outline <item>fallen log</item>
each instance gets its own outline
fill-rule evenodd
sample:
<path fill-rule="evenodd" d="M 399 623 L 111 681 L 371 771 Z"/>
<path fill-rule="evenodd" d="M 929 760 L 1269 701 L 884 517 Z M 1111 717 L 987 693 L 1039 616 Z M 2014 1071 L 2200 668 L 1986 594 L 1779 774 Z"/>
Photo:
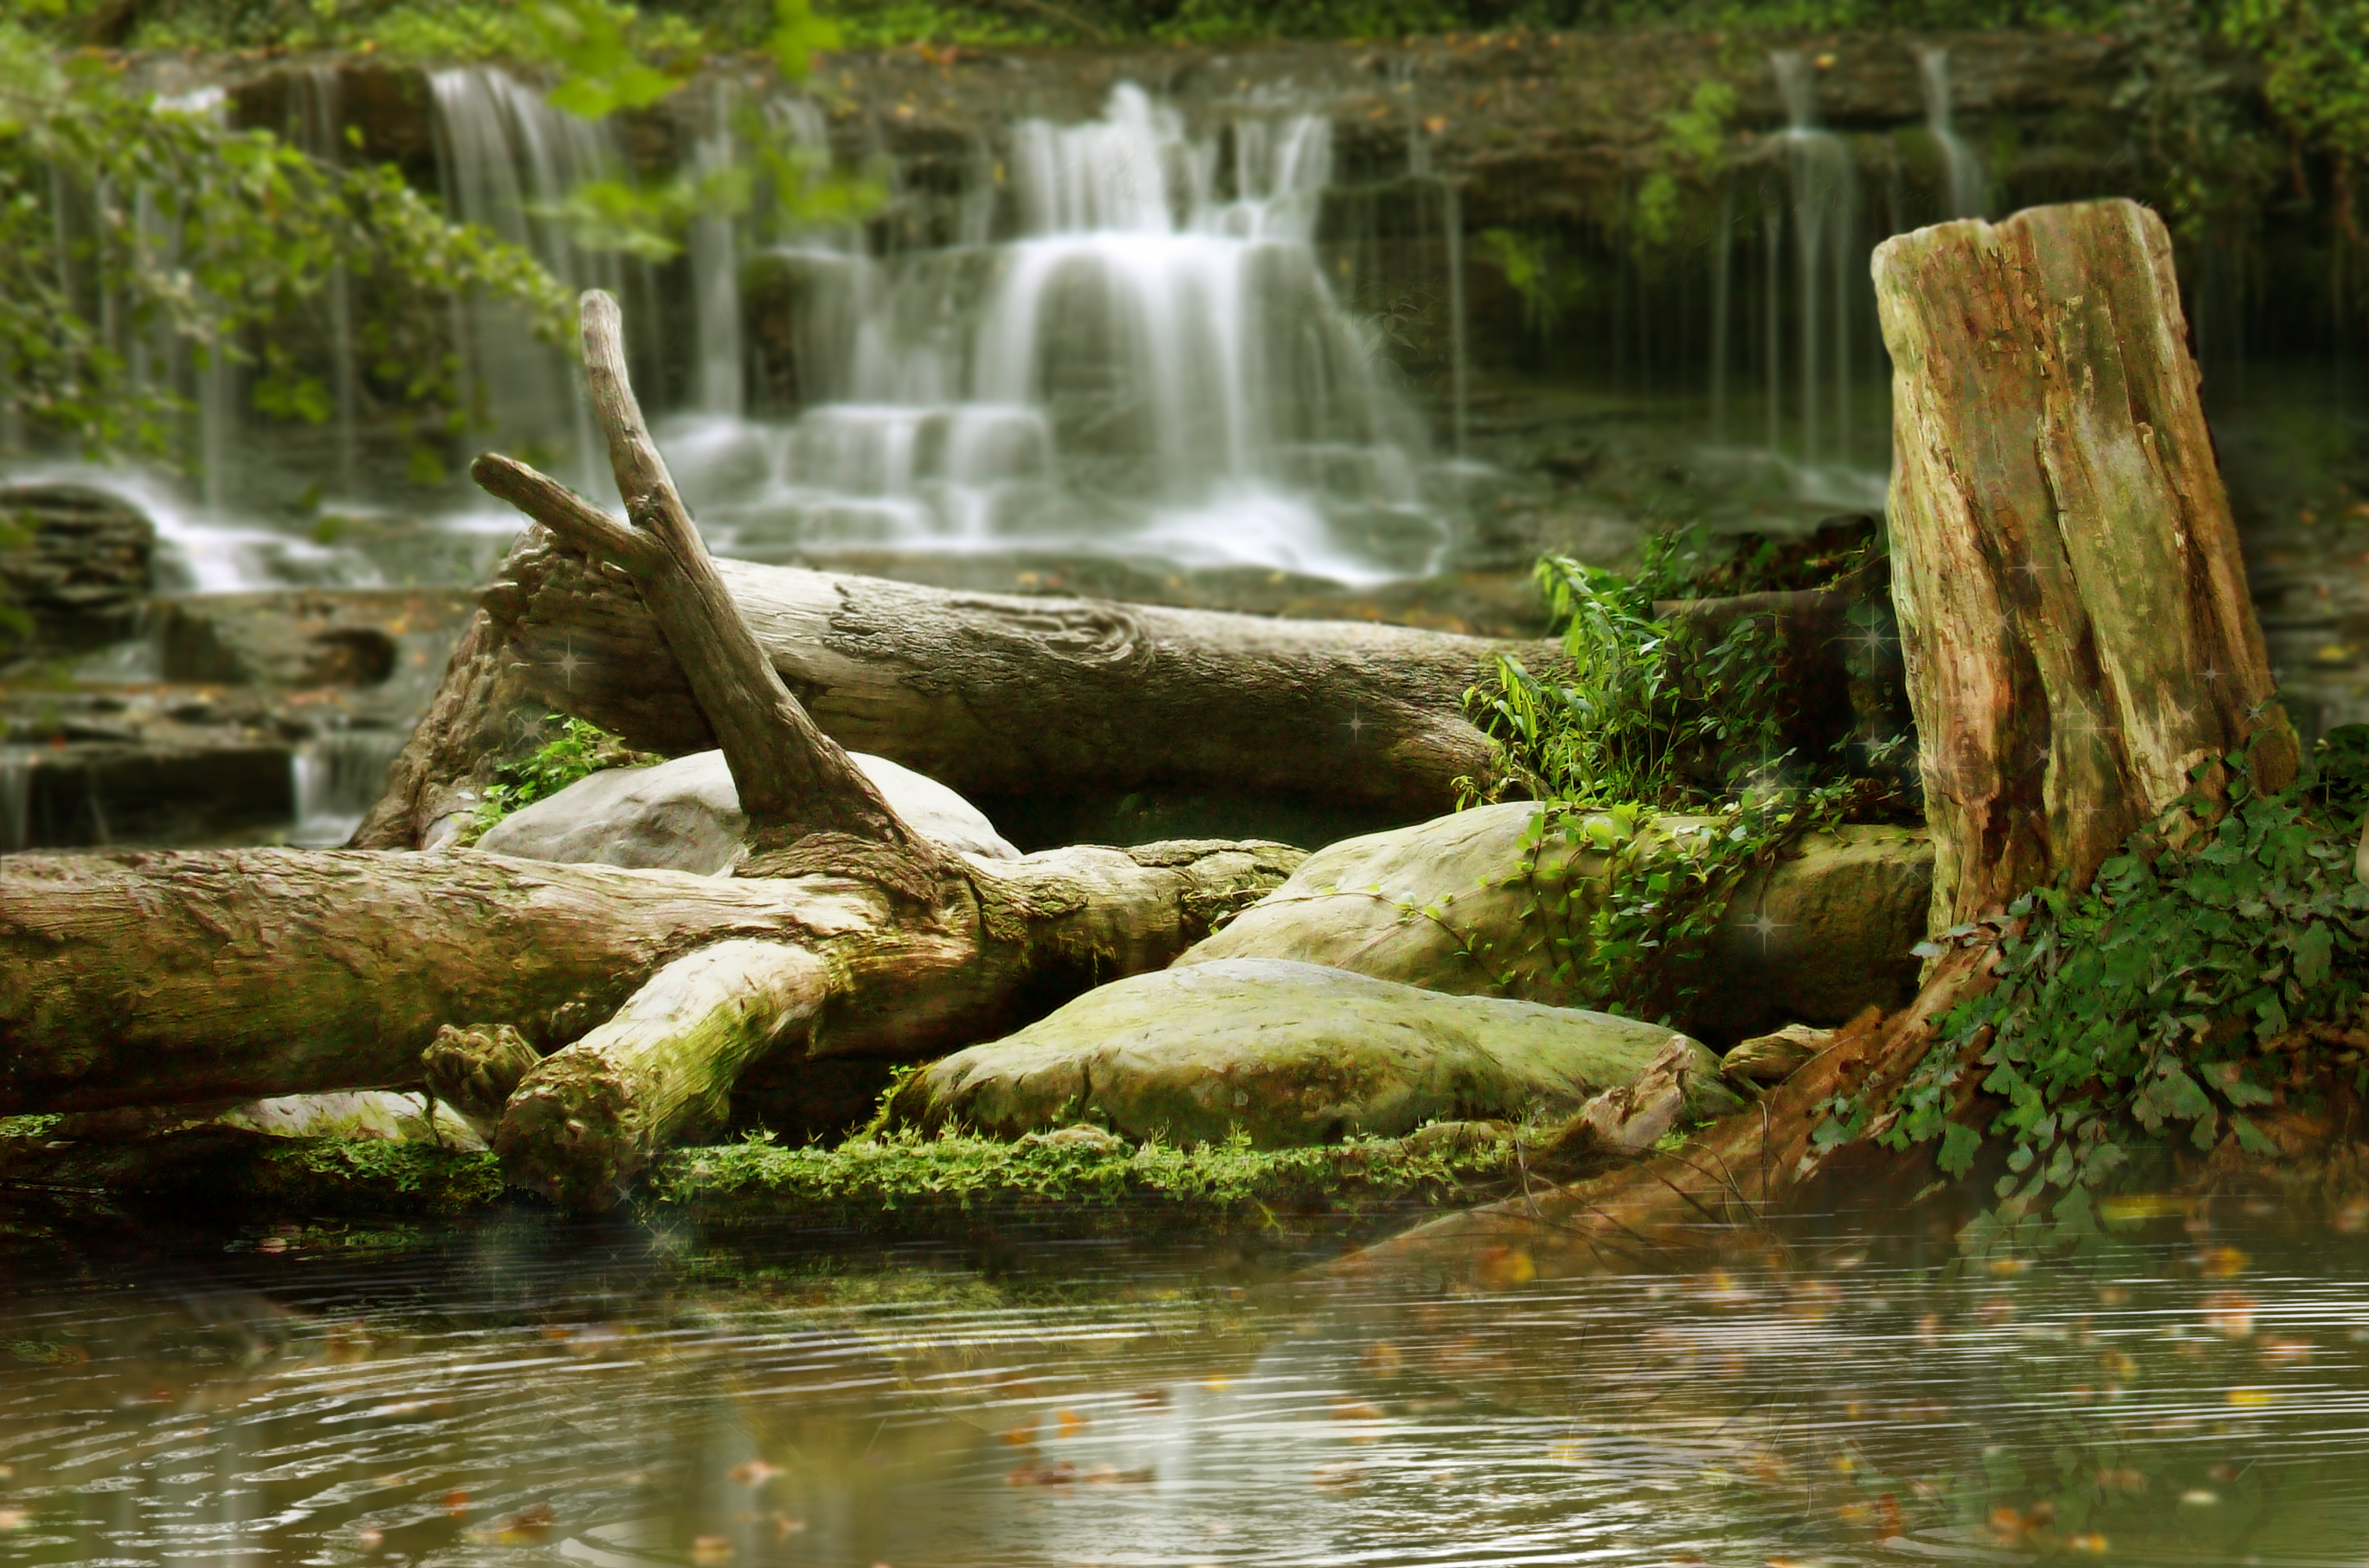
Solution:
<path fill-rule="evenodd" d="M 737 610 L 649 440 L 625 376 L 615 303 L 594 291 L 582 303 L 584 357 L 629 521 L 622 524 L 525 466 L 488 454 L 472 472 L 586 555 L 625 572 L 726 758 L 757 843 L 733 879 L 532 863 L 495 855 L 263 851 L 28 858 L 0 867 L 0 1108 L 52 1111 L 418 1082 L 430 1047 L 437 1073 L 491 1086 L 498 1051 L 457 1050 L 447 1027 L 496 1041 L 504 1024 L 548 1055 L 526 1069 L 502 1105 L 495 1139 L 509 1177 L 573 1207 L 606 1207 L 658 1148 L 717 1118 L 740 1070 L 795 1023 L 807 1056 L 875 1054 L 913 1059 L 1005 1030 L 1103 979 L 1164 964 L 1227 913 L 1271 889 L 1300 857 L 1281 846 L 1183 843 L 1123 851 L 1082 849 L 996 863 L 967 860 L 913 831 L 784 687 Z"/>
<path fill-rule="evenodd" d="M 421 1057 L 444 1025 L 505 1022 L 546 1054 L 586 1037 L 670 964 L 721 942 L 778 942 L 800 944 L 830 967 L 829 1008 L 807 1049 L 813 1054 L 917 1060 L 1015 1027 L 1103 979 L 1162 967 L 1220 918 L 1276 887 L 1300 856 L 1279 846 L 1197 844 L 1056 851 L 1015 861 L 966 863 L 932 908 L 916 910 L 870 882 L 821 876 L 761 880 L 530 862 L 492 855 L 236 850 L 13 857 L 0 866 L 0 1115 L 177 1104 L 421 1082 Z"/>
<path fill-rule="evenodd" d="M 1374 1249 L 1354 1264 L 1474 1271 L 1492 1249 L 1518 1248 L 1542 1271 L 1631 1267 L 1640 1256 L 1733 1240 L 1735 1227 L 1812 1200 L 1837 1172 L 1930 1166 L 1922 1148 L 1891 1155 L 1869 1142 L 1892 1125 L 1895 1093 L 1932 1048 L 1950 1010 L 1987 987 L 2008 904 L 2032 887 L 2086 884 L 2128 837 L 2203 787 L 2199 811 L 2210 816 L 2224 759 L 2244 751 L 2257 788 L 2277 789 L 2294 779 L 2300 750 L 2279 705 L 2197 394 L 2167 233 L 2156 214 L 2125 200 L 2033 209 L 2000 223 L 1957 221 L 1889 239 L 1873 260 L 1886 344 L 1894 363 L 1894 451 L 1890 509 L 1894 589 L 1936 859 L 1932 930 L 1987 924 L 1932 963 L 1917 1001 L 1889 1022 L 1861 1019 L 1761 1103 L 1712 1127 L 1685 1148 L 1590 1181 L 1443 1220 Z M 1995 1115 L 1963 1073 L 1951 1108 L 1961 1120 Z M 1821 1136 L 1838 1095 L 1860 1107 L 1854 1137 Z"/>
<path fill-rule="evenodd" d="M 1463 695 L 1502 653 L 1542 671 L 1562 658 L 1555 640 L 1494 640 L 1358 622 L 1302 621 L 1080 600 L 956 592 L 843 574 L 718 560 L 719 578 L 776 672 L 824 732 L 847 749 L 887 757 L 942 782 L 995 814 L 1002 801 L 1116 797 L 1146 789 L 1320 803 L 1360 814 L 1366 829 L 1422 819 L 1454 808 L 1459 778 L 1490 780 L 1494 749 L 1463 715 Z M 381 801 L 352 840 L 356 848 L 429 846 L 472 813 L 494 764 L 514 754 L 532 720 L 553 709 L 591 721 L 643 750 L 680 756 L 719 744 L 633 579 L 538 529 L 505 562 Z M 1850 658 L 1860 592 L 1810 590 L 1658 604 L 1657 612 L 1721 630 L 1745 615 L 1774 618 L 1809 691 L 1802 748 L 1822 750 L 1852 731 L 1859 665 Z"/>

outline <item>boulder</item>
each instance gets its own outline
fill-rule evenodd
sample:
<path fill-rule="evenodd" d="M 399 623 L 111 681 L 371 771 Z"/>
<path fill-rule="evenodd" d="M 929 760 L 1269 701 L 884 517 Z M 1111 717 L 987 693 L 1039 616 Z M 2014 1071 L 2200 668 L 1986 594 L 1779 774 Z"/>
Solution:
<path fill-rule="evenodd" d="M 1577 1000 L 1562 967 L 1593 906 L 1587 882 L 1603 877 L 1608 846 L 1645 831 L 1675 852 L 1681 835 L 1706 830 L 1704 818 L 1651 818 L 1642 828 L 1610 814 L 1580 815 L 1521 801 L 1472 809 L 1424 823 L 1335 843 L 1310 857 L 1282 887 L 1176 960 L 1181 967 L 1252 956 L 1324 964 L 1443 992 L 1495 995 L 1560 1006 Z M 1888 827 L 1847 827 L 1806 837 L 1782 863 L 1745 878 L 1736 890 L 1705 961 L 1707 984 L 1677 1022 L 1701 1037 L 1727 1042 L 1791 1021 L 1839 1024 L 1869 1004 L 1894 1010 L 1914 995 L 1918 966 L 1910 950 L 1925 937 L 1932 853 L 1921 831 Z"/>
<path fill-rule="evenodd" d="M 1717 1059 L 1702 1046 L 1661 1027 L 1608 1014 L 1496 998 L 1448 995 L 1316 964 L 1250 957 L 1207 962 L 1131 978 L 1093 990 L 1016 1035 L 944 1058 L 910 1077 L 889 1104 L 892 1122 L 932 1129 L 954 1124 L 1004 1138 L 1092 1122 L 1127 1138 L 1184 1144 L 1221 1140 L 1239 1129 L 1265 1150 L 1333 1142 L 1350 1135 L 1404 1136 L 1431 1122 L 1568 1116 L 1603 1090 L 1633 1082 L 1674 1039 L 1694 1069 L 1690 1082 L 1716 1085 Z M 1736 1103 L 1722 1090 L 1706 1116 Z"/>
<path fill-rule="evenodd" d="M 646 767 L 604 769 L 503 818 L 477 841 L 479 850 L 561 863 L 592 863 L 722 876 L 740 858 L 747 824 L 723 752 L 712 750 Z M 999 835 L 984 815 L 950 788 L 883 758 L 853 752 L 853 758 L 902 818 L 918 831 L 951 850 L 985 858 L 1017 858 L 1019 852 Z"/>

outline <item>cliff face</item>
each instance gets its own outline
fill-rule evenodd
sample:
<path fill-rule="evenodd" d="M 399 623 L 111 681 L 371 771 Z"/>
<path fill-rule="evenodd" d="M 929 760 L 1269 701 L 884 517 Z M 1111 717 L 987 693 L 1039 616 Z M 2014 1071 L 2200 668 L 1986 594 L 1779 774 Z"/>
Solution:
<path fill-rule="evenodd" d="M 1596 212 L 1587 192 L 1669 166 L 1676 155 L 1665 117 L 1685 109 L 1701 83 L 1724 83 L 1734 97 L 1722 127 L 1734 151 L 1790 120 L 1764 41 L 1665 30 L 1616 33 L 1484 35 L 1387 43 L 1282 43 L 1249 48 L 1129 48 L 992 52 L 909 50 L 831 56 L 808 86 L 828 109 L 835 152 L 849 161 L 887 153 L 909 191 L 953 190 L 1021 118 L 1080 120 L 1099 114 L 1115 86 L 1130 81 L 1175 103 L 1196 122 L 1288 107 L 1331 117 L 1345 179 L 1391 178 L 1404 171 L 1413 143 L 1434 172 L 1463 184 L 1473 221 L 1530 223 Z M 2128 117 L 2112 103 L 2127 68 L 2115 44 L 2084 35 L 1990 32 L 1952 35 L 1859 34 L 1793 41 L 1813 64 L 1816 116 L 1828 128 L 1869 135 L 1922 132 L 1929 113 L 1917 52 L 1945 48 L 1955 112 L 1991 143 L 2013 148 L 2004 181 L 2105 180 L 2130 165 Z M 427 80 L 418 69 L 349 59 L 303 65 L 220 63 L 239 123 L 281 129 L 291 122 L 305 70 L 334 72 L 344 115 L 360 132 L 362 155 L 397 162 L 432 189 L 436 156 Z M 710 94 L 718 84 L 778 91 L 762 64 L 725 62 L 668 104 L 621 119 L 629 156 L 652 173 L 674 168 L 711 122 Z"/>

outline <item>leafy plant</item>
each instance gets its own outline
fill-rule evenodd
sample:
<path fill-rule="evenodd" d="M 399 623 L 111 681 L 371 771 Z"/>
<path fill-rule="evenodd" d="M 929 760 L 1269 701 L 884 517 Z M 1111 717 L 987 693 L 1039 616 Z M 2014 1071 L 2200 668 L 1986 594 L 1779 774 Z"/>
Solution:
<path fill-rule="evenodd" d="M 1643 803 L 1669 807 L 1709 804 L 1725 797 L 1743 761 L 1766 773 L 1780 761 L 1780 746 L 1789 712 L 1765 617 L 1742 616 L 1712 637 L 1653 612 L 1656 598 L 1684 591 L 1683 564 L 1700 560 L 1700 539 L 1675 533 L 1648 538 L 1640 571 L 1630 577 L 1552 555 L 1540 560 L 1535 574 L 1562 633 L 1565 666 L 1535 674 L 1513 656 L 1497 656 L 1490 678 L 1466 692 L 1466 711 L 1501 746 L 1500 777 L 1525 782 L 1535 795 L 1577 804 Z"/>
<path fill-rule="evenodd" d="M 2013 1228 L 2044 1204 L 2055 1236 L 2070 1239 L 2091 1230 L 2093 1193 L 2141 1146 L 2180 1129 L 2197 1149 L 2212 1149 L 2226 1131 L 2249 1152 L 2275 1152 L 2248 1112 L 2316 1091 L 2307 1044 L 2333 1045 L 2333 1060 L 2369 1088 L 2360 1030 L 2363 967 L 2369 967 L 2369 891 L 2352 869 L 2369 732 L 2355 726 L 2330 738 L 2319 782 L 2263 795 L 2250 793 L 2242 758 L 2230 761 L 2230 807 L 2214 824 L 2201 828 L 2202 799 L 2182 802 L 2102 867 L 2086 892 L 2053 887 L 2025 896 L 1998 919 L 1944 933 L 1939 943 L 1988 943 L 1998 950 L 1996 989 L 1957 1008 L 1895 1102 L 1897 1120 L 1872 1128 L 1890 1148 L 1936 1141 L 1939 1168 L 1949 1177 L 1965 1174 L 1990 1137 L 2008 1148 L 1995 1223 Z M 1869 1107 L 1837 1100 L 1819 1136 L 1827 1146 L 1869 1129 Z M 1986 1127 L 1959 1120 L 1976 1089 L 2006 1103 Z"/>
<path fill-rule="evenodd" d="M 573 309 L 564 292 L 526 254 L 447 221 L 389 166 L 334 167 L 304 156 L 265 132 L 227 131 L 211 116 L 126 92 L 106 63 L 81 57 L 63 63 L 19 28 L 0 22 L 0 425 L 12 414 L 24 441 L 47 436 L 92 452 L 162 453 L 182 405 L 159 370 L 182 354 L 200 367 L 225 361 L 247 367 L 259 409 L 303 422 L 325 419 L 332 402 L 317 370 L 287 352 L 256 352 L 250 329 L 284 326 L 323 310 L 334 279 L 347 277 L 365 313 L 359 330 L 373 376 L 410 404 L 459 409 L 462 393 L 449 351 L 416 341 L 437 297 L 473 289 L 521 300 L 546 333 L 563 336 Z"/>
<path fill-rule="evenodd" d="M 613 736 L 581 719 L 567 716 L 561 720 L 561 733 L 521 760 L 502 765 L 486 789 L 471 823 L 466 841 L 472 842 L 509 814 L 548 797 L 595 773 L 611 768 L 647 766 L 663 760 L 658 756 L 631 750 Z"/>

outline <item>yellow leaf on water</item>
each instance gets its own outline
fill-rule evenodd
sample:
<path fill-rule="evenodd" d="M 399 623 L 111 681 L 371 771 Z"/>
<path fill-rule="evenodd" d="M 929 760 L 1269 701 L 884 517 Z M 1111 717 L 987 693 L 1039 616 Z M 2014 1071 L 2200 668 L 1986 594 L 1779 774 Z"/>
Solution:
<path fill-rule="evenodd" d="M 2226 1393 L 2227 1403 L 2237 1406 L 2260 1406 L 2273 1402 L 2279 1396 L 2272 1391 L 2255 1389 L 2231 1389 Z"/>

